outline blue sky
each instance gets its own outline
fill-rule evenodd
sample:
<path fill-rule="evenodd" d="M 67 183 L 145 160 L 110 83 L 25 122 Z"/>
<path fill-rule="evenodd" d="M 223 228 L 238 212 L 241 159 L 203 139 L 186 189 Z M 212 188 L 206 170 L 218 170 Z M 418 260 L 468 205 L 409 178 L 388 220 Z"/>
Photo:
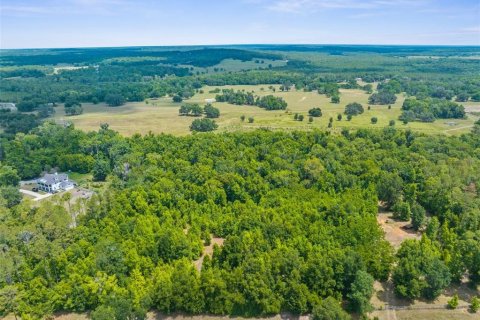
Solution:
<path fill-rule="evenodd" d="M 480 45 L 480 0 L 264 0 L 70 0 L 0 0 L 1 12 L 0 48 L 72 47 L 154 45 L 293 43 L 340 44 L 445 44 Z"/>

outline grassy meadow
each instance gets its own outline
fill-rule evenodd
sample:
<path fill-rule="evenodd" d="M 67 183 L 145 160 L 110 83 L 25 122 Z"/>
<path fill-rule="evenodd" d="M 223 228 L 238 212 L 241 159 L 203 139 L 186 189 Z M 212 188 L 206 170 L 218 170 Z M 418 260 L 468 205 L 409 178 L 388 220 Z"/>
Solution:
<path fill-rule="evenodd" d="M 386 106 L 371 106 L 371 110 L 367 110 L 369 95 L 361 90 L 341 89 L 341 100 L 339 104 L 332 104 L 329 98 L 316 92 L 293 91 L 285 92 L 280 92 L 277 85 L 274 93 L 267 85 L 238 85 L 219 87 L 253 92 L 259 96 L 273 94 L 284 98 L 288 104 L 288 110 L 268 111 L 255 106 L 240 106 L 217 102 L 213 105 L 220 109 L 221 115 L 216 121 L 219 126 L 218 132 L 242 131 L 263 128 L 290 130 L 296 130 L 327 129 L 329 118 L 334 117 L 333 128 L 329 130 L 338 131 L 344 128 L 382 128 L 388 126 L 390 120 L 395 120 L 397 128 L 413 130 L 431 134 L 442 133 L 449 135 L 456 135 L 469 132 L 474 122 L 479 117 L 470 115 L 467 119 L 441 119 L 431 123 L 413 122 L 405 125 L 397 119 L 401 112 L 401 106 L 405 98 L 403 94 L 398 95 L 398 99 L 391 109 Z M 82 115 L 66 117 L 62 106 L 57 107 L 55 119 L 72 121 L 77 128 L 88 131 L 98 129 L 101 123 L 108 123 L 111 128 L 125 135 L 131 135 L 137 133 L 167 133 L 175 135 L 185 135 L 190 133 L 189 126 L 194 117 L 178 116 L 178 110 L 181 104 L 172 102 L 171 98 L 164 97 L 157 99 L 150 99 L 144 102 L 136 102 L 128 103 L 120 107 L 109 107 L 104 104 L 83 104 L 84 111 Z M 337 114 L 343 114 L 345 105 L 352 102 L 359 102 L 364 106 L 365 110 L 364 114 L 354 117 L 351 121 L 347 121 L 344 114 L 342 121 L 337 121 Z M 205 99 L 214 98 L 216 94 L 208 92 L 217 87 L 202 87 L 204 93 L 199 93 L 183 102 L 205 104 Z M 314 107 L 320 107 L 323 113 L 322 117 L 314 119 L 310 124 L 308 120 L 308 110 Z M 254 117 L 254 123 L 242 122 L 240 116 Z M 294 120 L 294 113 L 302 114 L 306 117 L 302 122 Z M 371 124 L 371 117 L 378 117 L 378 124 Z"/>

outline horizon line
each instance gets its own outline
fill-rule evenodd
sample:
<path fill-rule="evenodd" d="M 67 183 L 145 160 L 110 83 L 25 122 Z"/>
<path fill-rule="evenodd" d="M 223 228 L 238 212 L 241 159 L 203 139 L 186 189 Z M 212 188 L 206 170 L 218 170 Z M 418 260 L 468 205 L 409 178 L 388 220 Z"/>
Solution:
<path fill-rule="evenodd" d="M 155 48 L 163 47 L 164 48 L 187 47 L 211 47 L 234 46 L 377 46 L 407 47 L 467 47 L 480 48 L 480 44 L 387 44 L 365 43 L 360 44 L 356 43 L 231 43 L 229 44 L 194 44 L 162 45 L 135 45 L 113 46 L 86 46 L 44 47 L 18 47 L 4 48 L 0 47 L 0 51 L 7 50 L 37 50 L 60 49 L 89 49 L 112 48 L 144 48 L 148 47 Z"/>

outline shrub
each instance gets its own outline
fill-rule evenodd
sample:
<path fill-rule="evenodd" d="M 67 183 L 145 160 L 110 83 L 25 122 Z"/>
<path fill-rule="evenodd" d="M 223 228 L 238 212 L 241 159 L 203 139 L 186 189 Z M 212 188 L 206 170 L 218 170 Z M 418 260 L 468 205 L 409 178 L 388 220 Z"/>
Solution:
<path fill-rule="evenodd" d="M 455 309 L 457 308 L 459 303 L 458 302 L 458 294 L 455 294 L 447 303 L 449 309 Z"/>
<path fill-rule="evenodd" d="M 471 298 L 470 305 L 470 311 L 474 313 L 478 313 L 477 312 L 480 308 L 480 299 L 477 297 L 475 296 Z"/>

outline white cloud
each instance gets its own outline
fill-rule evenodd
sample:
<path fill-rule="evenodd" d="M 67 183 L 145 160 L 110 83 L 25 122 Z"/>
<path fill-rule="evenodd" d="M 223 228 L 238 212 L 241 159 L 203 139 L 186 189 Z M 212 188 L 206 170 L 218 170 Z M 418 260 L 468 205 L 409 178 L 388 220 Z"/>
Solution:
<path fill-rule="evenodd" d="M 123 0 L 66 0 L 62 1 L 58 0 L 52 0 L 48 1 L 44 1 L 41 5 L 26 5 L 19 2 L 15 2 L 8 5 L 3 5 L 0 7 L 2 16 L 21 16 L 44 15 L 67 14 L 87 14 L 112 15 L 119 11 L 124 11 L 131 7 L 132 3 L 131 1 Z"/>
<path fill-rule="evenodd" d="M 267 8 L 274 11 L 293 13 L 304 13 L 313 12 L 324 9 L 370 9 L 386 7 L 403 7 L 422 6 L 429 2 L 428 0 L 392 0 L 388 1 L 384 0 L 366 0 L 362 1 L 350 0 L 276 0 L 267 5 Z"/>

